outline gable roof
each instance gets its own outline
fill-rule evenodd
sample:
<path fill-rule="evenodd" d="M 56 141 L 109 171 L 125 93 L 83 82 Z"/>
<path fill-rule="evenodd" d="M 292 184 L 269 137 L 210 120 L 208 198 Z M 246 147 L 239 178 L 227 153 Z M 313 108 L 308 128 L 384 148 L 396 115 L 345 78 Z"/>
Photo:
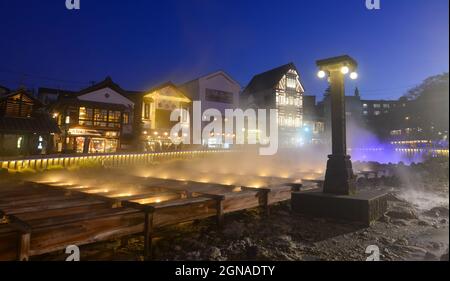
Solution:
<path fill-rule="evenodd" d="M 76 93 L 77 96 L 83 95 L 87 93 L 93 92 L 104 88 L 109 88 L 124 96 L 125 97 L 127 97 L 128 92 L 120 87 L 119 85 L 114 82 L 110 76 L 107 76 L 104 80 L 98 83 L 84 89 L 83 89 Z"/>
<path fill-rule="evenodd" d="M 144 97 L 152 94 L 153 93 L 168 87 L 172 88 L 176 91 L 179 96 L 177 97 L 172 97 L 178 99 L 181 101 L 187 102 L 191 102 L 190 98 L 187 97 L 183 91 L 172 82 L 170 81 L 169 81 L 154 87 L 151 89 L 142 93 Z"/>
<path fill-rule="evenodd" d="M 201 79 L 204 78 L 211 78 L 218 75 L 223 75 L 226 79 L 235 84 L 241 87 L 239 83 L 230 76 L 226 71 L 222 70 L 216 70 L 218 71 L 211 72 L 209 73 L 196 78 L 183 83 L 179 84 L 180 87 L 182 87 L 188 84 Z"/>
<path fill-rule="evenodd" d="M 252 93 L 263 91 L 268 89 L 272 89 L 278 84 L 281 79 L 290 69 L 294 69 L 298 72 L 293 62 L 286 64 L 267 71 L 259 74 L 255 75 L 245 89 L 244 88 L 243 94 L 247 94 Z"/>
<path fill-rule="evenodd" d="M 19 94 L 21 94 L 25 96 L 32 101 L 37 107 L 42 106 L 42 102 L 37 99 L 32 95 L 24 89 L 19 89 L 19 90 L 7 93 L 7 94 L 0 96 L 0 100 L 4 100 Z"/>
<path fill-rule="evenodd" d="M 98 83 L 83 89 L 79 91 L 64 90 L 60 89 L 40 87 L 38 91 L 38 95 L 46 93 L 53 94 L 57 94 L 59 99 L 77 98 L 80 96 L 106 88 L 109 88 L 131 101 L 133 101 L 130 95 L 136 94 L 139 92 L 127 91 L 125 90 L 112 80 L 108 75 L 104 80 Z"/>

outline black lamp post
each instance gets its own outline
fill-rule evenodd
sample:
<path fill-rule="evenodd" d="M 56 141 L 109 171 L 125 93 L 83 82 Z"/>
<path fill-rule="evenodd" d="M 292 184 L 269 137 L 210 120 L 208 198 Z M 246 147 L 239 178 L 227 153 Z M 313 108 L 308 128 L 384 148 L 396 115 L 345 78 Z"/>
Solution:
<path fill-rule="evenodd" d="M 345 94 L 344 86 L 345 82 L 345 77 L 349 74 L 351 79 L 356 79 L 358 74 L 356 73 L 357 63 L 354 59 L 348 56 L 341 56 L 317 61 L 317 65 L 320 69 L 317 75 L 321 78 L 327 77 L 330 84 L 331 106 L 332 148 L 332 153 L 328 159 L 324 185 L 324 193 L 343 195 L 351 195 L 356 193 L 355 180 L 349 155 L 347 155 L 346 134 Z"/>
<path fill-rule="evenodd" d="M 318 189 L 314 191 L 294 191 L 292 194 L 291 206 L 293 211 L 308 215 L 333 218 L 343 220 L 353 221 L 367 225 L 383 216 L 387 208 L 387 200 L 385 192 L 381 191 L 366 191 L 356 192 L 355 177 L 349 155 L 347 155 L 346 139 L 345 106 L 345 100 L 344 81 L 346 76 L 349 75 L 351 79 L 357 79 L 358 75 L 356 71 L 357 65 L 356 61 L 347 55 L 317 61 L 317 66 L 319 67 L 318 78 L 328 78 L 330 85 L 332 120 L 332 153 L 329 157 L 328 161 L 323 190 Z"/>

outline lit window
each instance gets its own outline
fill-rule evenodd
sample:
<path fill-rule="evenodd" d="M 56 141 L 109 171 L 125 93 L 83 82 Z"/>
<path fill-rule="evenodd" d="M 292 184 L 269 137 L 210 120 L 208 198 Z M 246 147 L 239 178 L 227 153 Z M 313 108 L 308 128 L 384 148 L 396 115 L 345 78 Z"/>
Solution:
<path fill-rule="evenodd" d="M 79 110 L 79 125 L 86 126 L 92 126 L 93 113 L 93 109 L 92 108 L 80 107 Z"/>
<path fill-rule="evenodd" d="M 19 150 L 22 146 L 23 137 L 22 136 L 18 138 L 17 141 L 17 147 Z"/>
<path fill-rule="evenodd" d="M 124 125 L 128 125 L 129 123 L 129 113 L 124 113 L 123 116 L 123 123 Z"/>
<path fill-rule="evenodd" d="M 149 119 L 150 117 L 150 104 L 148 103 L 144 103 L 143 106 L 144 107 L 143 110 L 143 115 L 144 119 Z"/>
<path fill-rule="evenodd" d="M 364 103 L 366 104 L 363 104 L 363 107 L 366 108 L 368 107 L 368 104 Z"/>
<path fill-rule="evenodd" d="M 109 111 L 108 118 L 108 127 L 120 127 L 120 122 L 121 112 L 119 111 Z"/>
<path fill-rule="evenodd" d="M 381 105 L 379 104 L 374 104 L 373 107 L 376 108 L 381 108 Z"/>
<path fill-rule="evenodd" d="M 108 111 L 104 109 L 95 109 L 94 112 L 94 126 L 101 127 L 106 127 L 107 122 L 108 118 Z"/>
<path fill-rule="evenodd" d="M 297 88 L 296 87 L 296 77 L 294 76 L 288 76 L 287 79 L 287 87 L 293 89 Z"/>

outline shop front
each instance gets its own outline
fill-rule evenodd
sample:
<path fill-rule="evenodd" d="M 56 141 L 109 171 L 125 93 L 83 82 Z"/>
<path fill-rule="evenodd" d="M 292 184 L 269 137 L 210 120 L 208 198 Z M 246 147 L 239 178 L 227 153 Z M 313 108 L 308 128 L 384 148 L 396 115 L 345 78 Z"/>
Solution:
<path fill-rule="evenodd" d="M 120 135 L 119 131 L 106 131 L 87 129 L 69 129 L 68 133 L 68 137 L 66 140 L 68 147 L 73 148 L 73 152 L 86 154 L 89 153 L 113 153 L 118 151 L 119 145 L 119 139 Z"/>

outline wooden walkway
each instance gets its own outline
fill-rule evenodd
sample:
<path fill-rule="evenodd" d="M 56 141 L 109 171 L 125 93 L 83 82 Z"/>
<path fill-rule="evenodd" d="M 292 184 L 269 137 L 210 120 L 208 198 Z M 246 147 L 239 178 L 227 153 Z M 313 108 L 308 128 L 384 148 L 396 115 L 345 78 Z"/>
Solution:
<path fill-rule="evenodd" d="M 124 237 L 136 234 L 144 234 L 144 257 L 151 257 L 152 238 L 155 232 L 166 226 L 215 216 L 219 225 L 223 222 L 224 214 L 257 207 L 262 207 L 269 215 L 269 205 L 290 199 L 292 189 L 301 186 L 286 179 L 280 180 L 276 184 L 261 188 L 165 179 L 134 177 L 129 179 L 140 184 L 141 188 L 131 194 L 123 194 L 99 188 L 67 184 L 63 182 L 28 182 L 0 187 L 0 260 L 28 260 L 30 256 L 34 256 L 65 249 L 69 245 L 82 245 Z"/>

